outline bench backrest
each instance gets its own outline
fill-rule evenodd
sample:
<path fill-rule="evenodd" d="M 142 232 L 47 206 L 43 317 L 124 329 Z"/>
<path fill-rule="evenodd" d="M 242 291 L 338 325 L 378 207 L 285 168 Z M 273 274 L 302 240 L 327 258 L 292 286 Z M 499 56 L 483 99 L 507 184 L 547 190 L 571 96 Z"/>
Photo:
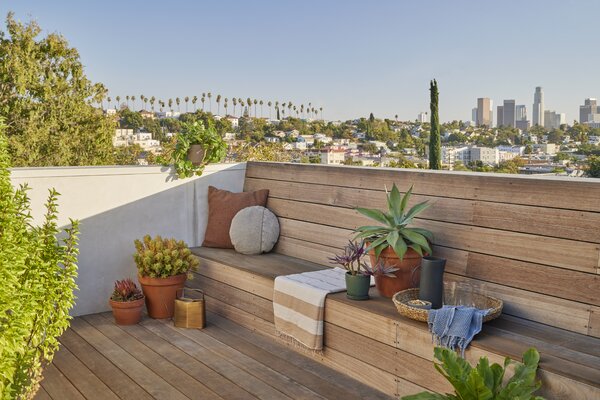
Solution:
<path fill-rule="evenodd" d="M 600 180 L 594 179 L 531 177 L 491 174 L 293 164 L 249 162 L 246 170 L 245 191 L 270 188 L 268 206 L 280 219 L 281 235 L 276 252 L 327 265 L 327 258 L 343 246 L 352 235 L 352 229 L 369 222 L 355 211 L 355 206 L 385 209 L 385 189 L 396 183 L 402 193 L 414 184 L 413 203 L 428 200 L 432 205 L 415 221 L 415 225 L 431 230 L 435 236 L 434 255 L 447 258 L 447 280 L 467 281 L 477 288 L 506 301 L 504 313 L 600 338 Z"/>

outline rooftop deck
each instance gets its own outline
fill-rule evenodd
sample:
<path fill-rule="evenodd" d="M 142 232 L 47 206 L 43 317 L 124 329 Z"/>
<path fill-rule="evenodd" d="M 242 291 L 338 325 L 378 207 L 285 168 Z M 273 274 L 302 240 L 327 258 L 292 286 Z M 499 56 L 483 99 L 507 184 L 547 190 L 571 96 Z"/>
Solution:
<path fill-rule="evenodd" d="M 216 315 L 209 315 L 209 324 L 204 330 L 175 328 L 170 321 L 144 319 L 140 326 L 115 326 L 110 312 L 74 318 L 69 330 L 60 338 L 62 345 L 52 364 L 46 368 L 36 400 L 49 399 L 61 400 L 80 399 L 203 399 L 388 399 L 389 397 L 263 336 Z"/>

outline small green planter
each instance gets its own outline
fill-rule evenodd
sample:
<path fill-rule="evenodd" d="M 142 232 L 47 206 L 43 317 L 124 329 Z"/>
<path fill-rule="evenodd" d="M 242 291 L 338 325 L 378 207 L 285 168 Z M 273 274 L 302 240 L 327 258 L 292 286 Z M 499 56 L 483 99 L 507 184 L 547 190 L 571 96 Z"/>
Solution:
<path fill-rule="evenodd" d="M 350 272 L 347 272 L 345 278 L 346 282 L 347 294 L 347 298 L 354 300 L 369 300 L 369 293 L 371 278 L 367 275 L 351 275 Z"/>

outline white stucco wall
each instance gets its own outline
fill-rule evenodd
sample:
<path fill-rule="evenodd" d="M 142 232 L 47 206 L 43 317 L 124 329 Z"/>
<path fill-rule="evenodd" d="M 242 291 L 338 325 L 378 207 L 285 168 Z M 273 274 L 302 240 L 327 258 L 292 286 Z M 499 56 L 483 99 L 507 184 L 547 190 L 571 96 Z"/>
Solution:
<path fill-rule="evenodd" d="M 169 168 L 149 166 L 99 167 L 19 168 L 12 169 L 12 180 L 15 185 L 26 183 L 31 187 L 29 194 L 32 205 L 32 214 L 36 222 L 40 221 L 45 211 L 43 206 L 47 197 L 49 188 L 55 188 L 61 195 L 59 199 L 59 225 L 64 226 L 69 223 L 69 218 L 80 220 L 80 246 L 77 303 L 71 314 L 82 315 L 109 310 L 107 302 L 115 280 L 130 277 L 135 279 L 136 271 L 132 256 L 134 249 L 133 240 L 147 234 L 154 235 L 158 234 L 184 240 L 191 246 L 197 246 L 202 242 L 207 220 L 206 188 L 210 185 L 236 192 L 242 191 L 246 164 L 210 164 L 202 176 L 188 179 L 175 179 Z"/>

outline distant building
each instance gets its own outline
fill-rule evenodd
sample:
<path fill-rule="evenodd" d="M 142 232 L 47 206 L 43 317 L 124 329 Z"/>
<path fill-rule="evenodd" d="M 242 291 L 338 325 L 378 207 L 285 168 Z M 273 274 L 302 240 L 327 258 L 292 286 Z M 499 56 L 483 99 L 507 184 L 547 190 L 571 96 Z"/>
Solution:
<path fill-rule="evenodd" d="M 239 118 L 234 116 L 229 115 L 225 118 L 231 123 L 232 127 L 233 128 L 237 128 L 239 125 Z"/>
<path fill-rule="evenodd" d="M 150 111 L 145 110 L 141 110 L 139 113 L 142 118 L 149 118 L 154 120 L 155 118 L 155 113 Z"/>
<path fill-rule="evenodd" d="M 502 125 L 505 126 L 514 128 L 516 119 L 516 111 L 515 100 L 504 100 L 503 105 L 503 116 L 502 121 L 503 121 Z"/>
<path fill-rule="evenodd" d="M 479 161 L 483 163 L 483 164 L 494 165 L 498 164 L 499 160 L 499 152 L 496 148 L 480 147 L 476 147 L 474 146 L 469 149 L 469 153 L 470 161 L 475 162 Z"/>
<path fill-rule="evenodd" d="M 417 121 L 421 123 L 425 123 L 428 122 L 428 113 L 426 112 L 420 112 L 417 117 Z"/>
<path fill-rule="evenodd" d="M 516 121 L 523 121 L 527 120 L 527 109 L 525 105 L 517 105 L 515 109 L 516 111 L 516 115 L 515 117 Z"/>
<path fill-rule="evenodd" d="M 476 107 L 474 108 L 472 108 L 472 110 L 471 121 L 475 122 L 476 126 L 477 125 L 478 117 L 478 108 Z"/>
<path fill-rule="evenodd" d="M 503 125 L 503 106 L 497 106 L 497 117 L 496 115 L 497 121 L 497 125 L 495 126 L 499 127 Z"/>
<path fill-rule="evenodd" d="M 515 127 L 520 130 L 524 132 L 528 131 L 530 127 L 530 121 L 528 120 L 517 120 L 515 123 Z"/>
<path fill-rule="evenodd" d="M 271 136 L 267 136 L 263 139 L 268 143 L 276 143 L 280 142 L 280 138 L 278 137 Z"/>
<path fill-rule="evenodd" d="M 534 95 L 533 109 L 532 114 L 532 123 L 535 127 L 535 125 L 544 126 L 544 96 L 543 92 L 542 87 L 536 87 Z"/>
<path fill-rule="evenodd" d="M 310 156 L 320 156 L 320 164 L 336 165 L 340 165 L 344 163 L 345 159 L 345 150 L 343 149 L 331 147 L 327 147 L 322 149 L 315 149 L 309 150 L 307 154 Z"/>
<path fill-rule="evenodd" d="M 491 111 L 492 113 L 492 101 L 488 98 L 477 98 L 476 116 L 473 120 L 477 126 L 486 126 L 490 127 L 492 124 Z"/>
<path fill-rule="evenodd" d="M 580 106 L 579 118 L 579 122 L 583 124 L 584 123 L 593 122 L 594 116 L 600 114 L 600 108 L 597 104 L 597 100 L 594 98 L 589 98 L 584 100 L 584 105 Z"/>
<path fill-rule="evenodd" d="M 566 124 L 566 115 L 563 113 L 558 113 L 554 111 L 546 110 L 544 113 L 544 128 L 549 129 L 558 129 L 562 124 Z"/>

